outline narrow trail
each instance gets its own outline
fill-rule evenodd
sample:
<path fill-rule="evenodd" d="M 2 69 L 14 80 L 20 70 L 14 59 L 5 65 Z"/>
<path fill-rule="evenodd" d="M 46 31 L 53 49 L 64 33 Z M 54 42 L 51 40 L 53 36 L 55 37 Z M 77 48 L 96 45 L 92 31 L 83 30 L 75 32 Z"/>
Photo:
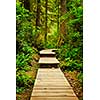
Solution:
<path fill-rule="evenodd" d="M 39 61 L 40 67 L 38 70 L 38 71 L 35 82 L 31 96 L 30 100 L 78 100 L 78 99 L 71 86 L 68 81 L 65 77 L 63 73 L 59 67 L 59 61 L 56 59 L 54 50 L 56 49 L 47 49 L 49 50 L 44 50 L 40 51 L 40 57 Z"/>

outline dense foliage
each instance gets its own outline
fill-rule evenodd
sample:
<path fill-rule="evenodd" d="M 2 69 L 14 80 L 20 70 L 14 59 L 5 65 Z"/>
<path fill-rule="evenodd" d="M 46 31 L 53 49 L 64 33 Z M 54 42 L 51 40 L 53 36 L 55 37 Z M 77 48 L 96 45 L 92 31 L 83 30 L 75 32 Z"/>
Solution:
<path fill-rule="evenodd" d="M 31 19 L 32 14 L 22 6 L 20 2 L 17 2 L 16 5 L 16 50 L 17 48 L 16 52 L 17 50 L 16 55 L 16 87 L 17 85 L 16 90 L 16 92 L 19 93 L 24 92 L 22 91 L 26 89 L 25 88 L 31 87 L 29 86 L 34 83 L 34 79 L 26 74 L 27 71 L 31 70 L 31 65 L 32 67 L 31 63 L 33 59 L 32 58 L 33 54 L 36 54 L 37 52 L 37 50 L 36 49 L 32 47 L 32 45 L 34 42 L 34 37 L 33 39 L 34 34 L 33 29 L 34 29 L 32 25 Z"/>
<path fill-rule="evenodd" d="M 83 40 L 82 42 L 83 38 L 83 15 L 82 0 L 67 0 L 66 5 L 67 13 L 64 15 L 60 17 L 60 19 L 61 21 L 66 20 L 67 20 L 66 25 L 67 29 L 67 33 L 65 37 L 64 38 L 63 45 L 59 48 L 58 55 L 59 60 L 61 60 L 61 64 L 60 66 L 62 70 L 67 71 L 73 71 L 75 70 L 79 72 L 79 75 L 78 73 L 77 77 L 81 83 L 82 85 L 83 79 Z"/>

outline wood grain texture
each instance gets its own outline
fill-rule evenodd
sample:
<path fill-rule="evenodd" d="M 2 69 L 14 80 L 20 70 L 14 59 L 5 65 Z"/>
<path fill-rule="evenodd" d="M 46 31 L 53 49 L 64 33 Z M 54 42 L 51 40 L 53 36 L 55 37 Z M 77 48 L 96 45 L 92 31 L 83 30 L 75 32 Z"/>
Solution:
<path fill-rule="evenodd" d="M 78 100 L 78 99 L 72 88 L 69 83 L 60 69 L 61 68 L 39 68 L 38 71 L 37 75 L 33 89 L 30 100 Z"/>
<path fill-rule="evenodd" d="M 31 99 L 29 100 L 78 100 L 78 98 L 76 97 L 31 97 Z"/>

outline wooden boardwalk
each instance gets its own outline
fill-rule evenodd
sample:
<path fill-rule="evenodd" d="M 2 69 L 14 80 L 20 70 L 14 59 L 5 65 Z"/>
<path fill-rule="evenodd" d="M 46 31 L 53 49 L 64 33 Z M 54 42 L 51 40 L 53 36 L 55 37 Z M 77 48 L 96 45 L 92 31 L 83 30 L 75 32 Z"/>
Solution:
<path fill-rule="evenodd" d="M 55 58 L 57 57 L 41 57 L 39 61 L 39 64 L 59 64 L 59 61 Z"/>
<path fill-rule="evenodd" d="M 45 67 L 46 68 L 39 68 L 37 74 L 35 82 L 31 96 L 30 100 L 78 100 L 78 99 L 69 83 L 60 69 L 61 68 L 47 68 L 46 64 Z M 49 58 L 48 57 L 44 59 L 39 62 L 43 62 L 44 63 L 46 61 L 47 64 L 48 60 L 45 60 Z M 53 61 L 51 60 L 50 59 L 49 62 L 51 61 L 52 64 Z"/>

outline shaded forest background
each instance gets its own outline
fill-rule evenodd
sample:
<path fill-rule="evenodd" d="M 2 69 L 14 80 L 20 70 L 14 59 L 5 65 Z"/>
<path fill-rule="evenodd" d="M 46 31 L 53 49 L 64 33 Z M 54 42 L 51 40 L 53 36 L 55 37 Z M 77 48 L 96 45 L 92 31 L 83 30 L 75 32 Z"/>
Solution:
<path fill-rule="evenodd" d="M 75 92 L 76 91 L 78 96 L 80 96 L 80 90 L 82 93 L 83 77 L 83 7 L 82 0 L 17 0 L 16 3 L 16 91 L 18 95 L 17 98 L 19 100 L 27 100 L 25 99 L 19 99 L 21 98 L 19 94 L 21 94 L 31 88 L 34 83 L 36 74 L 38 68 L 38 64 L 37 63 L 39 58 L 38 54 L 40 50 L 45 49 L 52 48 L 56 48 L 58 49 L 57 53 L 57 57 L 60 62 L 60 67 L 67 77 L 70 77 L 68 81 L 73 82 L 71 86 L 75 87 Z M 75 86 L 73 84 L 76 82 Z M 79 97 L 80 99 L 81 100 L 83 99 Z M 72 81 L 74 80 L 75 82 Z"/>

